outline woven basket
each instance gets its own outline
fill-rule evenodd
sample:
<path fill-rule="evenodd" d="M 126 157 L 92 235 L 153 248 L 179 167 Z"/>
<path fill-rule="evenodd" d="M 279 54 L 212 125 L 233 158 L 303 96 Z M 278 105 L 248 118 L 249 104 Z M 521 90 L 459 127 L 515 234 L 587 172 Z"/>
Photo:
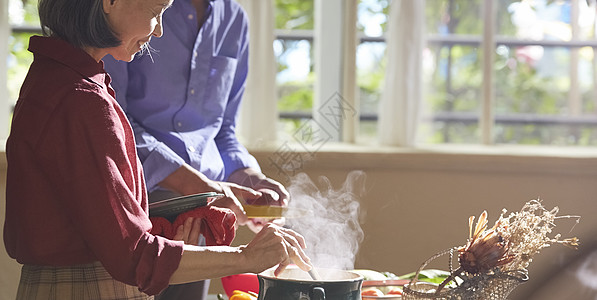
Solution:
<path fill-rule="evenodd" d="M 457 248 L 452 248 L 439 253 L 434 256 L 423 263 L 410 283 L 405 285 L 403 289 L 403 300 L 433 299 L 442 300 L 446 299 L 455 300 L 505 300 L 512 291 L 520 284 L 528 280 L 527 271 L 521 270 L 502 272 L 496 269 L 493 273 L 477 275 L 473 276 L 469 275 L 458 276 L 461 280 L 459 285 L 455 287 L 445 287 L 441 289 L 439 293 L 435 293 L 440 285 L 426 282 L 418 282 L 418 275 L 429 262 L 441 256 L 449 253 L 450 257 L 449 261 L 451 273 L 452 272 L 451 263 L 453 251 Z"/>

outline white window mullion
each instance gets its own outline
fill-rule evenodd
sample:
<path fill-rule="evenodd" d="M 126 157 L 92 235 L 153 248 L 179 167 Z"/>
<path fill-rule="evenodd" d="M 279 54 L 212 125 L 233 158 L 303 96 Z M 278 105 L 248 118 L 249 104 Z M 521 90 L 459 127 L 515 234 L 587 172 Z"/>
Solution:
<path fill-rule="evenodd" d="M 569 68 L 570 74 L 570 86 L 568 98 L 569 98 L 568 113 L 571 116 L 576 116 L 580 115 L 582 110 L 581 97 L 579 87 L 579 64 L 580 52 L 578 47 L 570 47 L 570 64 Z M 571 41 L 576 43 L 579 39 L 580 29 L 579 21 L 580 9 L 578 0 L 571 0 L 570 25 L 571 23 Z"/>
<path fill-rule="evenodd" d="M 482 51 L 483 55 L 482 64 L 483 81 L 482 86 L 482 100 L 480 121 L 481 139 L 483 144 L 489 145 L 494 143 L 493 133 L 495 116 L 494 115 L 494 98 L 495 94 L 494 75 L 494 55 L 496 47 L 495 39 L 496 9 L 496 1 L 492 0 L 485 0 L 483 7 L 483 15 L 484 23 L 482 47 Z"/>
<path fill-rule="evenodd" d="M 10 34 L 10 30 L 8 18 L 8 0 L 0 1 L 0 75 L 0 139 L 2 142 L 1 148 L 4 149 L 4 142 L 8 136 L 9 120 L 10 116 L 8 96 L 7 77 L 7 67 L 8 43 Z"/>
<path fill-rule="evenodd" d="M 344 36 L 342 51 L 343 49 L 343 85 L 342 95 L 346 105 L 355 109 L 351 110 L 344 110 L 344 114 L 342 130 L 342 141 L 348 143 L 355 143 L 359 125 L 359 109 L 360 105 L 359 96 L 359 90 L 357 82 L 356 59 L 356 55 L 358 43 L 357 34 L 357 16 L 358 0 L 344 0 L 344 23 L 343 38 Z"/>

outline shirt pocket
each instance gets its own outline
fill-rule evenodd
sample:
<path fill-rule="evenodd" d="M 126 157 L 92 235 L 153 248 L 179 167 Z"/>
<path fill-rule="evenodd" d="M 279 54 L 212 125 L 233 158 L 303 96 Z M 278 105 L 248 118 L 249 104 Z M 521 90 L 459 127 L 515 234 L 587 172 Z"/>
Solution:
<path fill-rule="evenodd" d="M 217 116 L 222 116 L 231 92 L 236 71 L 237 59 L 223 56 L 216 56 L 211 59 L 209 69 L 209 73 L 205 88 L 203 105 L 203 109 Z"/>

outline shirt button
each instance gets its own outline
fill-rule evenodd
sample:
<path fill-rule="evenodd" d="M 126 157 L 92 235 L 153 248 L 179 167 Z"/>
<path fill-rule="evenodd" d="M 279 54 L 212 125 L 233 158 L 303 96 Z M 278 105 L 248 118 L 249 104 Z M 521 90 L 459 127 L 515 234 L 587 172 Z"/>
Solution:
<path fill-rule="evenodd" d="M 190 146 L 188 148 L 189 153 L 190 152 L 195 152 L 196 149 L 194 147 Z"/>
<path fill-rule="evenodd" d="M 191 89 L 190 92 L 191 95 L 194 95 L 195 94 L 195 90 L 193 89 Z"/>
<path fill-rule="evenodd" d="M 183 123 L 182 125 L 182 122 L 178 122 L 177 125 L 178 127 L 182 127 Z"/>
<path fill-rule="evenodd" d="M 194 18 L 193 14 L 189 14 L 188 17 L 189 20 L 192 20 Z"/>

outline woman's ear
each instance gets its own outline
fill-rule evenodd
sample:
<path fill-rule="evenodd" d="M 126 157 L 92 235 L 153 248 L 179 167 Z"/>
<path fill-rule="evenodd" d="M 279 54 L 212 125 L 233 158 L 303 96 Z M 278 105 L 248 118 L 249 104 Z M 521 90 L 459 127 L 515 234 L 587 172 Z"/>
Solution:
<path fill-rule="evenodd" d="M 114 7 L 117 0 L 102 0 L 103 2 L 103 9 L 106 14 L 110 13 L 113 8 Z"/>

